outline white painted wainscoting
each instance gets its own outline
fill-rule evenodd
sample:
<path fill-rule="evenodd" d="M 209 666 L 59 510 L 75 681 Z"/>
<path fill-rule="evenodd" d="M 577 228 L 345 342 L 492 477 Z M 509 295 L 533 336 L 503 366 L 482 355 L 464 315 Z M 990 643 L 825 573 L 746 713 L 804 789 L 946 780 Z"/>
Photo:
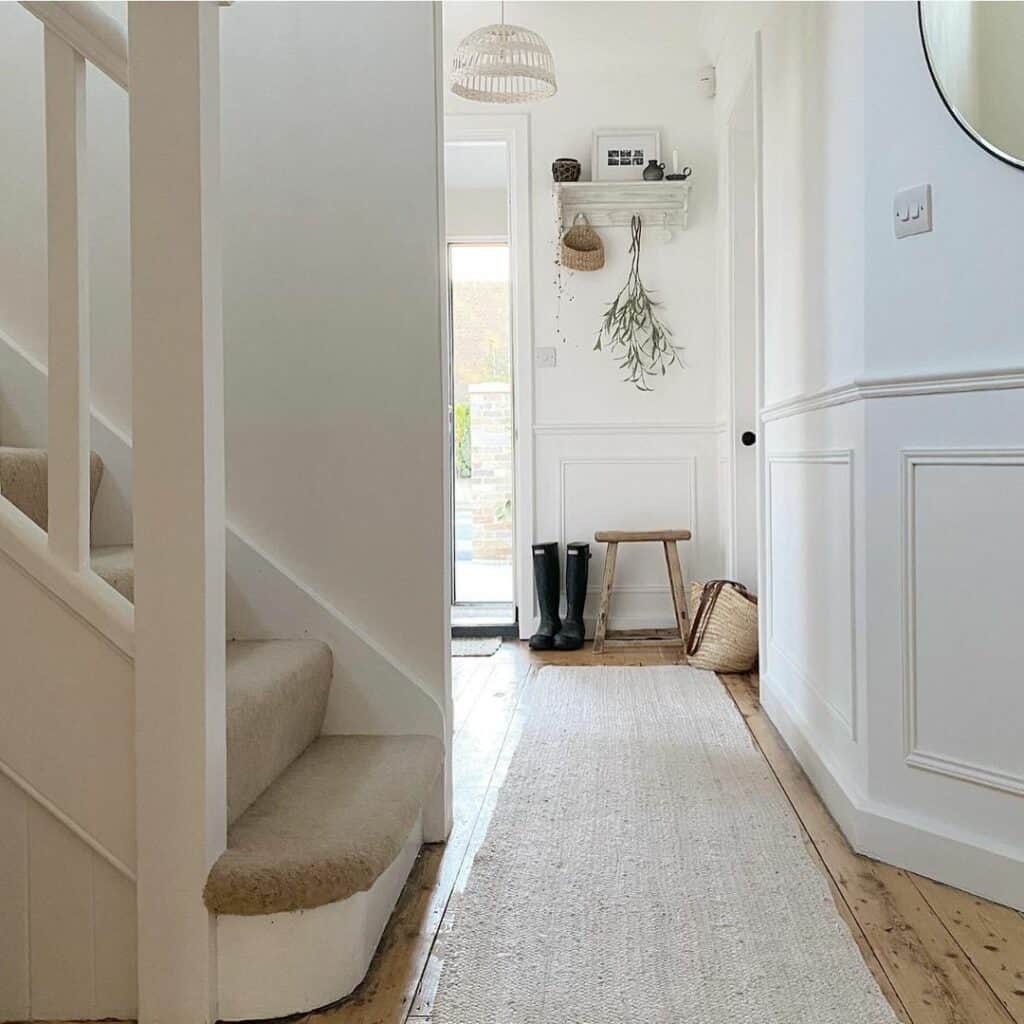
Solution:
<path fill-rule="evenodd" d="M 1024 907 L 1024 689 L 1021 666 L 1021 582 L 1024 578 L 1024 392 L 1017 370 L 986 374 L 990 388 L 970 374 L 852 383 L 770 408 L 762 418 L 765 443 L 766 648 L 762 656 L 762 701 L 853 844 L 861 851 L 1016 907 Z"/>
<path fill-rule="evenodd" d="M 720 425 L 712 423 L 614 424 L 566 423 L 535 425 L 536 540 L 566 542 L 585 541 L 592 544 L 586 623 L 592 635 L 603 566 L 604 545 L 594 545 L 593 534 L 600 529 L 689 528 L 694 540 L 678 545 L 687 580 L 720 576 L 724 569 L 721 556 L 723 545 L 718 510 Z M 672 625 L 672 607 L 663 554 L 658 545 L 630 545 L 620 551 L 612 609 L 612 618 L 618 626 Z M 537 617 L 535 593 L 529 616 L 521 609 L 522 634 L 528 636 Z"/>
<path fill-rule="evenodd" d="M 35 547 L 45 551 L 46 535 L 17 512 L 3 508 L 0 523 L 0 641 L 5 660 L 0 677 L 0 971 L 0 1020 L 136 1017 L 136 952 L 134 674 L 131 658 L 113 639 L 85 620 L 51 584 L 33 576 L 22 560 Z M 96 601 L 126 602 L 98 578 L 86 579 L 81 587 L 96 589 Z"/>

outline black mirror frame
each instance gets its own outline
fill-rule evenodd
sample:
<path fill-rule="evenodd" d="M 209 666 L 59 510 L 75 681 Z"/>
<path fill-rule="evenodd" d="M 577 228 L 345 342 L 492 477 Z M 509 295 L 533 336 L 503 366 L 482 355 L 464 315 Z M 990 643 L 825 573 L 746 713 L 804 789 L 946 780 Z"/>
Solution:
<path fill-rule="evenodd" d="M 1004 163 L 1019 170 L 1024 170 L 1024 157 L 1018 158 L 1006 153 L 984 138 L 966 121 L 946 95 L 933 64 L 928 46 L 924 23 L 923 0 L 918 0 L 917 6 L 919 32 L 926 65 L 937 92 L 944 105 L 958 126 L 981 148 Z"/>

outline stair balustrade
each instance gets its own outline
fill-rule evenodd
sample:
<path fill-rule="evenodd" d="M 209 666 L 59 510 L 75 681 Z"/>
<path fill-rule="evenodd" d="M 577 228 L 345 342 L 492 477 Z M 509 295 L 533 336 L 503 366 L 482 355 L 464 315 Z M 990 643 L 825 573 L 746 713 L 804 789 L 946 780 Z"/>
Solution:
<path fill-rule="evenodd" d="M 90 573 L 90 460 L 88 201 L 86 185 L 86 64 L 91 63 L 129 92 L 135 575 L 134 647 L 139 1020 L 172 1024 L 216 1019 L 215 929 L 201 897 L 207 873 L 226 845 L 225 692 L 225 540 L 220 245 L 219 9 L 216 3 L 129 3 L 127 29 L 94 2 L 21 4 L 44 24 L 49 335 L 48 542 L 50 554 L 68 573 Z"/>

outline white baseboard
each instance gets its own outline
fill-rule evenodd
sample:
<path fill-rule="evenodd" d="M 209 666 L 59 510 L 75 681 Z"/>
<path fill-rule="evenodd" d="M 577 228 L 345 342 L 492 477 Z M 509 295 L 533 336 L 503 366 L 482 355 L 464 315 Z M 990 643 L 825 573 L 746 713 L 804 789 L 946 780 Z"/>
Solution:
<path fill-rule="evenodd" d="M 795 756 L 852 847 L 859 853 L 953 886 L 1004 905 L 1024 911 L 1024 859 L 1010 851 L 994 848 L 978 836 L 956 832 L 950 826 L 916 818 L 904 811 L 867 798 L 848 783 L 844 784 L 812 745 L 796 711 L 765 675 L 761 676 L 761 705 Z"/>

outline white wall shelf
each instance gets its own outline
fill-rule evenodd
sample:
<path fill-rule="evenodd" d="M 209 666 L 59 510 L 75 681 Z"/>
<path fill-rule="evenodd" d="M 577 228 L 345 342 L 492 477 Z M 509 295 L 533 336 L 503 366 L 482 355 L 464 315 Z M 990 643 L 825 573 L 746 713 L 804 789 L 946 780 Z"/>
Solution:
<path fill-rule="evenodd" d="M 671 238 L 673 229 L 685 229 L 687 225 L 689 199 L 691 186 L 688 182 L 664 181 L 654 182 L 638 181 L 616 182 L 589 182 L 555 183 L 554 196 L 559 224 L 564 228 L 569 227 L 577 213 L 584 213 L 592 228 L 628 226 L 634 213 L 640 213 L 645 228 L 667 240 Z"/>

